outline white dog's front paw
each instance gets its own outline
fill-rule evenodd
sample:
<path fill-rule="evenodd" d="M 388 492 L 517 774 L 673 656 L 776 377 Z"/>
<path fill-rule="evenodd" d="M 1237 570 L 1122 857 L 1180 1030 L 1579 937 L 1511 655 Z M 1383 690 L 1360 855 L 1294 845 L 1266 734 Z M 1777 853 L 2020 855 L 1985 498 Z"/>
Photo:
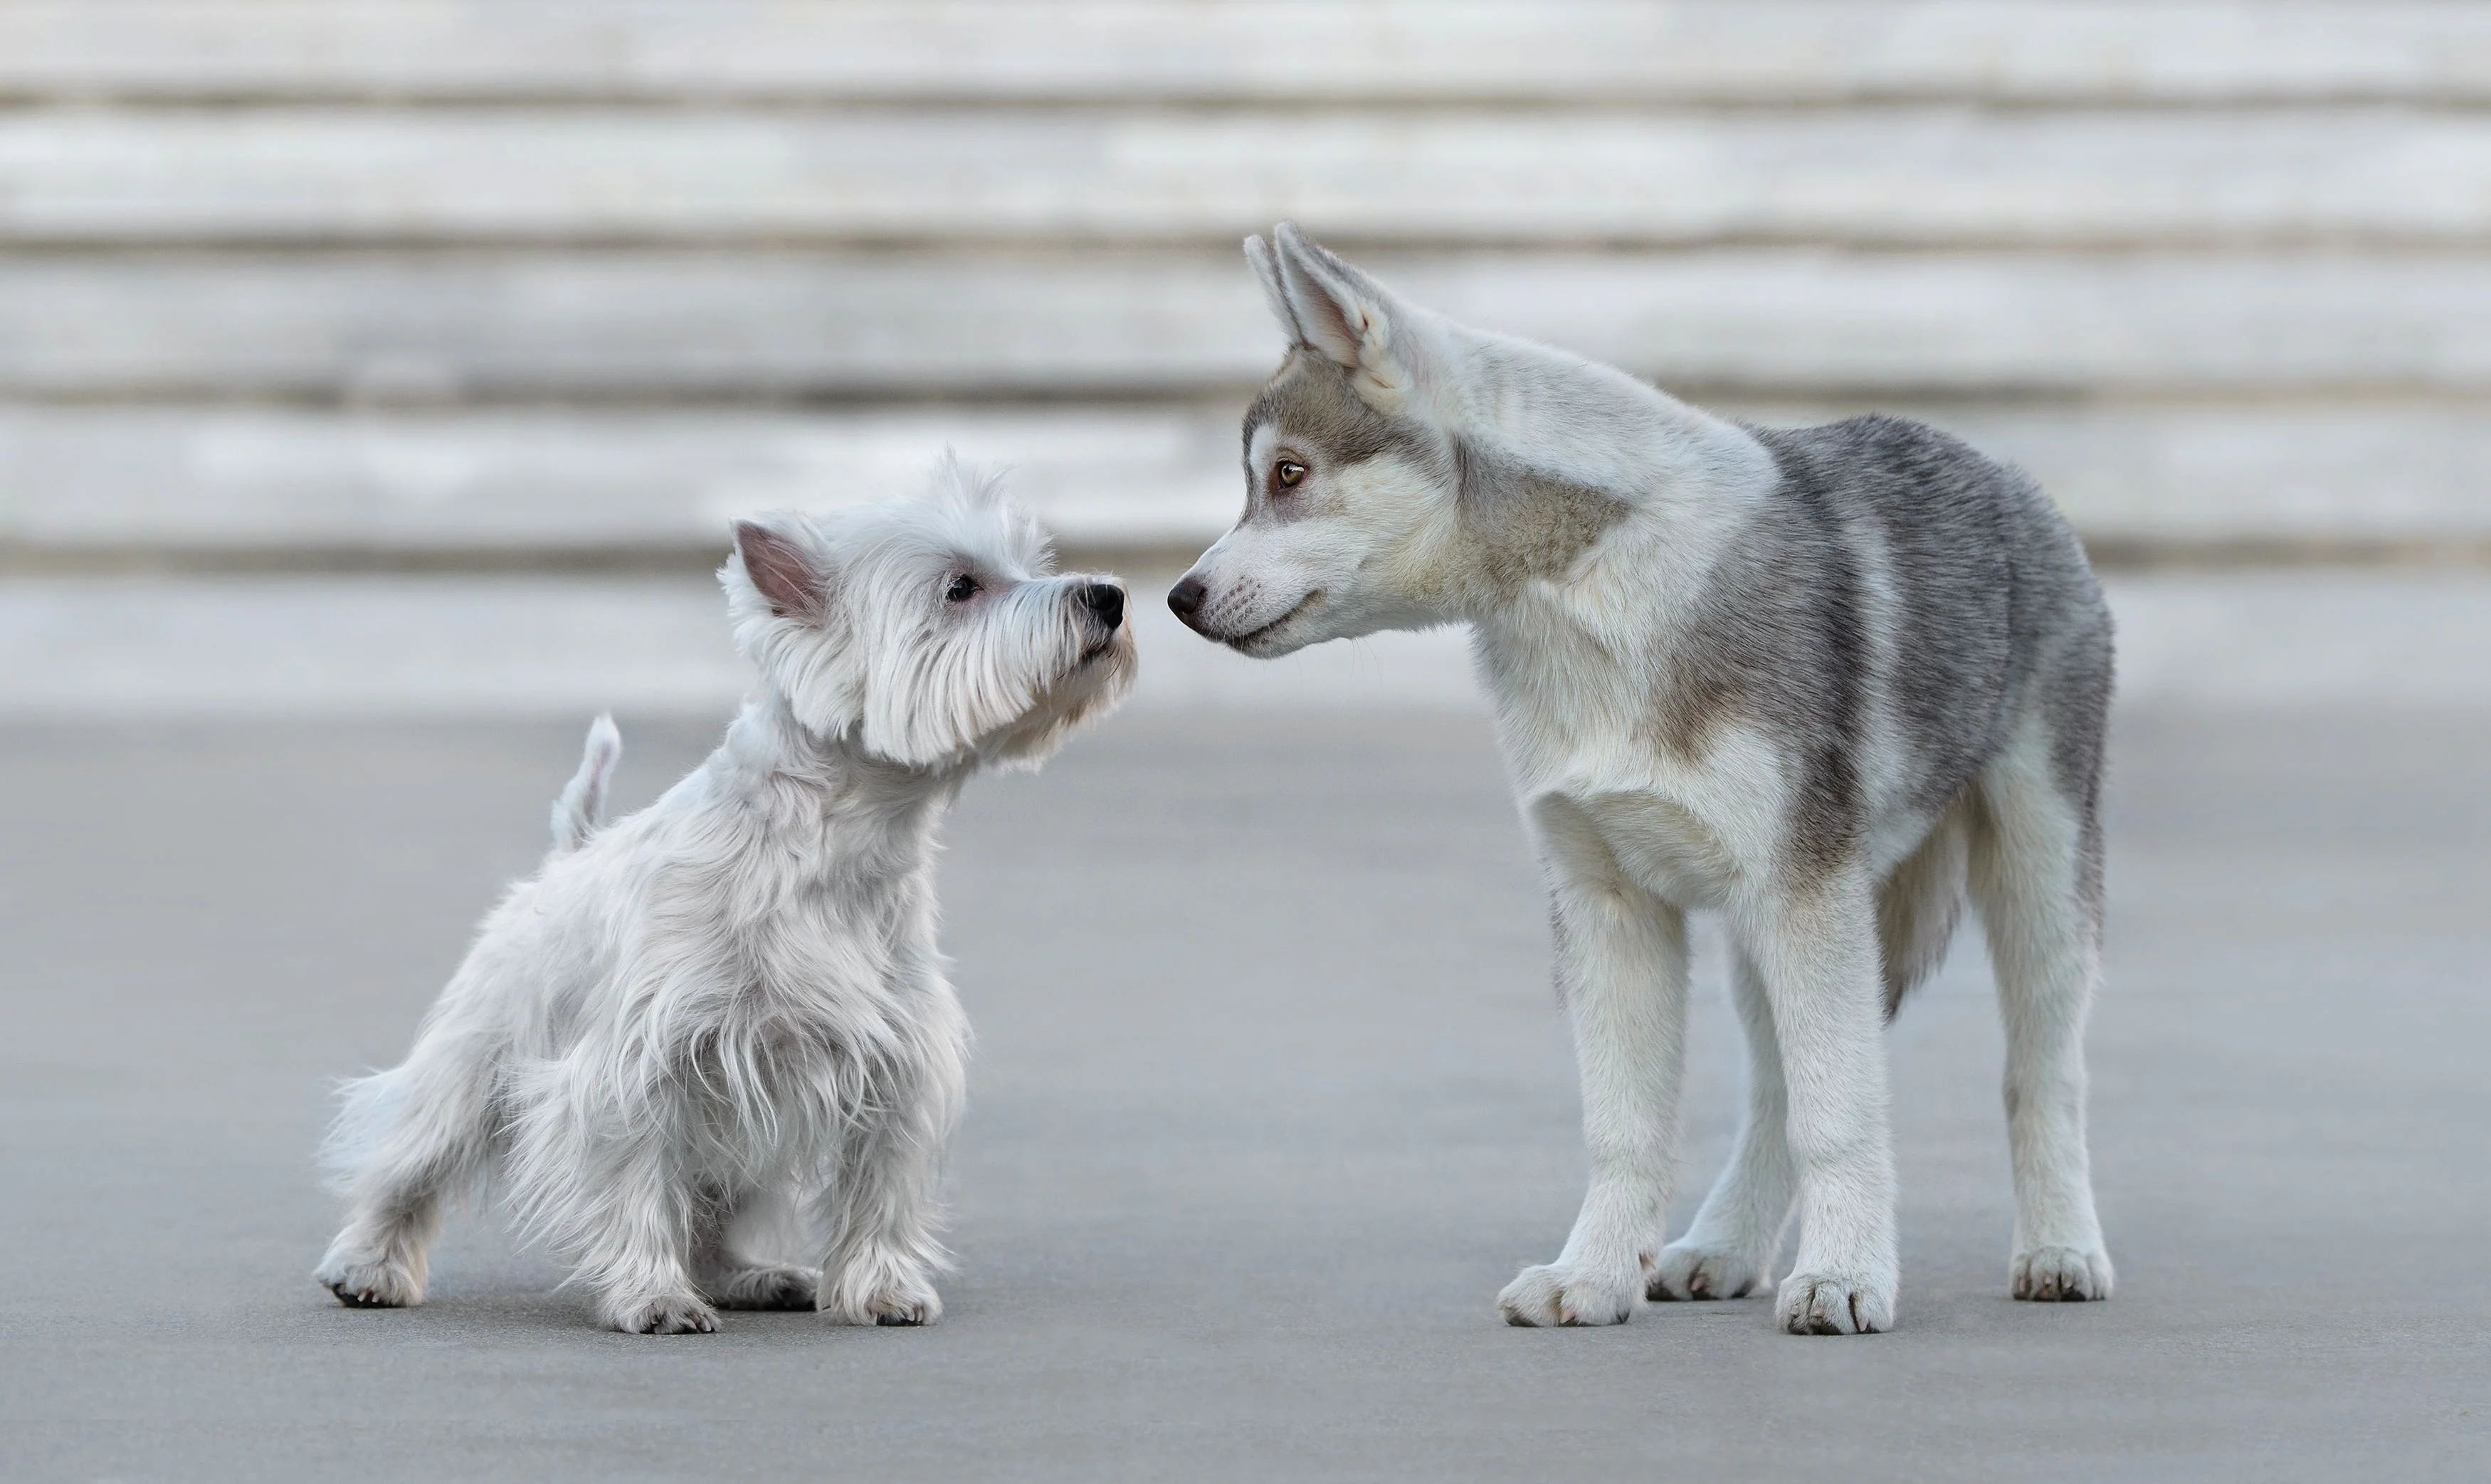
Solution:
<path fill-rule="evenodd" d="M 1778 1324 L 1786 1333 L 1835 1335 L 1876 1333 L 1891 1329 L 1895 1305 L 1895 1284 L 1892 1279 L 1878 1280 L 1853 1275 L 1806 1273 L 1795 1274 L 1780 1287 L 1778 1297 Z"/>
<path fill-rule="evenodd" d="M 324 1261 L 312 1276 L 345 1306 L 360 1308 L 412 1307 L 421 1303 L 424 1297 L 424 1276 L 406 1262 L 377 1261 L 356 1262 L 334 1257 Z"/>
<path fill-rule="evenodd" d="M 890 1326 L 920 1326 L 935 1324 L 944 1312 L 940 1296 L 922 1267 L 888 1257 L 860 1261 L 821 1288 L 820 1310 L 840 1324 Z"/>
<path fill-rule="evenodd" d="M 614 1328 L 627 1333 L 659 1335 L 715 1332 L 718 1326 L 717 1313 L 697 1296 L 687 1294 L 670 1294 L 619 1303 L 610 1318 Z"/>
<path fill-rule="evenodd" d="M 1654 1301 L 1731 1299 L 1744 1298 L 1756 1291 L 1765 1278 L 1760 1266 L 1744 1252 L 1680 1243 L 1664 1247 L 1648 1276 L 1646 1297 Z"/>
<path fill-rule="evenodd" d="M 2016 1254 L 2010 1268 L 2011 1292 L 2016 1299 L 2047 1302 L 2099 1300 L 2111 1297 L 2114 1272 L 2106 1253 L 2099 1249 L 2084 1250 L 2062 1246 L 2044 1246 Z"/>
<path fill-rule="evenodd" d="M 1499 1306 L 1509 1325 L 1532 1327 L 1606 1325 L 1626 1323 L 1642 1295 L 1644 1284 L 1641 1269 L 1623 1274 L 1606 1274 L 1563 1263 L 1527 1267 L 1499 1294 Z"/>

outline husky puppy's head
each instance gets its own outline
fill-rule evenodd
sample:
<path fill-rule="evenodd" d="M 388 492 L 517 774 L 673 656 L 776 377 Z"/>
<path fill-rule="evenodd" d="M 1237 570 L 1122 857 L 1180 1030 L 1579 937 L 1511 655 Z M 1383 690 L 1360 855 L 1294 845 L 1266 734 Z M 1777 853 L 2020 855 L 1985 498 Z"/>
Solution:
<path fill-rule="evenodd" d="M 1717 454 L 1709 443 L 1752 448 L 1752 440 L 1677 404 L 1623 372 L 1548 347 L 1463 326 L 1402 299 L 1283 222 L 1270 240 L 1247 238 L 1245 252 L 1292 349 L 1244 419 L 1246 511 L 1168 594 L 1171 610 L 1197 632 L 1250 655 L 1271 658 L 1324 640 L 1476 618 L 1503 606 L 1536 581 L 1568 582 L 1607 534 L 1624 523 L 1656 469 L 1701 463 Z"/>
<path fill-rule="evenodd" d="M 1053 574 L 1051 556 L 1038 526 L 988 480 L 947 459 L 928 494 L 817 514 L 779 512 L 736 523 L 734 551 L 720 572 L 738 645 L 806 730 L 910 767 L 932 768 L 979 764 L 1037 765 L 1080 722 L 1109 712 L 1130 687 L 1136 662 L 1124 585 L 1111 577 Z"/>
<path fill-rule="evenodd" d="M 1447 622 L 1446 529 L 1458 483 L 1453 442 L 1428 410 L 1437 388 L 1426 385 L 1441 327 L 1435 316 L 1398 300 L 1366 275 L 1282 223 L 1268 246 L 1260 236 L 1246 239 L 1244 248 L 1272 311 L 1292 343 L 1286 361 L 1250 406 L 1243 425 L 1247 505 L 1239 524 L 1201 558 L 1168 595 L 1172 611 L 1198 633 L 1251 655 L 1271 658 L 1324 640 Z"/>

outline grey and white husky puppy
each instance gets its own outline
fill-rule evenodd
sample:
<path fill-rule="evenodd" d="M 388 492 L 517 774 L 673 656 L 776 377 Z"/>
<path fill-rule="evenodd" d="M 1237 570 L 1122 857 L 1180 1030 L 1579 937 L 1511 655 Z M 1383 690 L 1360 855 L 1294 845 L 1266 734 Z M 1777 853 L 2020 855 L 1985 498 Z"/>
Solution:
<path fill-rule="evenodd" d="M 1285 224 L 1246 253 L 1292 349 L 1244 419 L 1246 511 L 1168 595 L 1193 629 L 1250 656 L 1276 656 L 1327 639 L 1462 622 L 1550 895 L 1558 988 L 1574 1033 L 1592 1173 L 1581 1213 L 1554 1263 L 1522 1270 L 1499 1300 L 1516 1325 L 1622 1323 L 1645 1299 L 1732 1298 L 1764 1288 L 1794 1206 L 1802 1222 L 1795 1268 L 1778 1289 L 1778 1324 L 1792 1333 L 1872 1333 L 1894 1323 L 1898 1274 L 1883 1022 L 1944 954 L 1968 891 L 1985 926 L 2007 1030 L 2006 1102 L 2017 1214 L 2009 1282 L 2018 1298 L 2103 1299 L 2114 1282 L 2090 1190 L 2082 1035 L 2098 970 L 2102 886 L 2098 792 L 2113 667 L 2111 620 L 2077 539 L 2030 480 L 1925 425 L 1882 416 L 1796 430 L 1744 426 L 1691 408 L 1619 371 L 1542 346 L 1459 325 L 1414 305 Z M 1687 957 L 1685 913 L 1717 911 L 1736 951 L 1731 982 L 1751 1062 L 1745 1115 L 1732 1161 L 1677 1242 L 1663 1239 L 1677 1166 Z"/>
<path fill-rule="evenodd" d="M 491 1180 L 524 1223 L 570 1262 L 608 1324 L 642 1334 L 713 1331 L 717 1307 L 818 1309 L 845 1324 L 923 1324 L 939 1318 L 936 1180 L 963 1095 L 968 1029 L 937 950 L 932 858 L 939 817 L 972 772 L 992 765 L 1035 767 L 1074 726 L 1112 708 L 1129 686 L 1135 656 L 1120 583 L 1052 573 L 1039 529 L 985 483 L 952 466 L 931 495 L 810 517 L 788 513 L 737 524 L 735 549 L 721 574 L 738 644 L 764 680 L 710 758 L 645 811 L 605 826 L 601 803 L 620 744 L 608 720 L 592 729 L 583 767 L 554 807 L 554 852 L 494 910 L 400 1065 L 351 1083 L 330 1146 L 351 1210 L 314 1276 L 349 1306 L 418 1304 L 445 1203 Z M 753 1245 L 803 1231 L 820 1266 L 764 1260 Z"/>

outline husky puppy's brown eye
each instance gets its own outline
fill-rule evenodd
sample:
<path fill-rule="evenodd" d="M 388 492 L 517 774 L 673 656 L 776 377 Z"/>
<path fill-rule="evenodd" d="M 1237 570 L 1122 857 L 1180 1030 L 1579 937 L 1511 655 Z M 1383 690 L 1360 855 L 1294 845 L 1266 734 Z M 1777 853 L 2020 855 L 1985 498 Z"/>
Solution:
<path fill-rule="evenodd" d="M 964 602 L 981 591 L 980 584 L 972 577 L 966 574 L 959 574 L 952 580 L 945 593 L 946 600 L 954 603 Z"/>
<path fill-rule="evenodd" d="M 1294 460 L 1282 459 L 1274 466 L 1274 480 L 1281 488 L 1293 487 L 1302 482 L 1307 472 L 1306 466 Z"/>

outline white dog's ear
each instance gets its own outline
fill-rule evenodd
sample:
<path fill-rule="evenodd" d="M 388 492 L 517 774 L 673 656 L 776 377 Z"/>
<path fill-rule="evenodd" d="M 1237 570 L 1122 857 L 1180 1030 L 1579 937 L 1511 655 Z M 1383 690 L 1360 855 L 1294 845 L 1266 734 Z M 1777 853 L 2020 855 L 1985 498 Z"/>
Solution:
<path fill-rule="evenodd" d="M 1294 322 L 1301 342 L 1351 371 L 1362 395 L 1384 410 L 1396 410 L 1412 389 L 1412 367 L 1405 352 L 1409 315 L 1376 280 L 1305 237 L 1292 222 L 1281 222 L 1274 234 L 1280 299 Z"/>
<path fill-rule="evenodd" d="M 746 578 L 777 617 L 817 625 L 826 620 L 830 578 L 797 541 L 760 522 L 746 520 L 734 523 L 736 550 Z"/>

